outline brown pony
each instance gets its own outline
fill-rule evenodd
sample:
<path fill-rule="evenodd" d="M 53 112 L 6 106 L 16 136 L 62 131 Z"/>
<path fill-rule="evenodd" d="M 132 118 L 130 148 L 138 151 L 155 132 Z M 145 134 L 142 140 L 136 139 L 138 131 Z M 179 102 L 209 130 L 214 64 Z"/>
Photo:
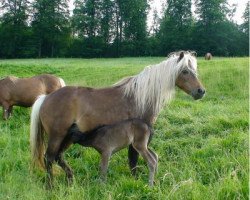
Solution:
<path fill-rule="evenodd" d="M 102 126 L 90 131 L 84 133 L 80 132 L 77 126 L 73 124 L 69 131 L 73 143 L 77 143 L 87 147 L 92 147 L 96 149 L 101 155 L 100 169 L 101 171 L 101 177 L 103 181 L 106 181 L 107 177 L 108 162 L 112 154 L 122 149 L 131 144 L 144 159 L 147 162 L 149 170 L 149 185 L 153 186 L 154 179 L 154 175 L 157 167 L 158 159 L 158 155 L 150 149 L 148 148 L 148 144 L 151 137 L 153 133 L 151 128 L 145 123 L 141 120 L 137 119 L 129 119 L 110 125 Z"/>
<path fill-rule="evenodd" d="M 205 95 L 205 90 L 199 81 L 197 75 L 197 61 L 192 52 L 180 52 L 173 53 L 164 61 L 156 65 L 148 66 L 140 74 L 126 78 L 111 87 L 98 89 L 82 87 L 76 87 L 70 86 L 62 88 L 51 94 L 46 96 L 44 95 L 37 99 L 33 106 L 31 116 L 30 138 L 32 157 L 33 161 L 39 164 L 47 169 L 48 181 L 52 182 L 52 163 L 55 161 L 63 168 L 70 182 L 73 177 L 73 173 L 71 169 L 63 159 L 62 154 L 72 143 L 71 138 L 67 132 L 74 122 L 81 132 L 85 132 L 101 125 L 107 125 L 128 119 L 135 118 L 141 119 L 150 126 L 154 123 L 165 102 L 169 101 L 173 95 L 176 85 L 190 95 L 195 99 L 200 99 Z M 138 153 L 130 144 L 129 153 L 129 162 L 132 173 L 134 173 L 138 157 Z M 44 160 L 44 143 L 45 145 L 44 135 L 45 131 L 48 135 L 48 142 Z"/>
<path fill-rule="evenodd" d="M 28 107 L 32 106 L 38 96 L 44 94 L 48 94 L 66 85 L 62 79 L 52 75 L 48 75 L 46 74 L 44 75 L 40 75 L 29 78 L 18 78 L 13 76 L 9 76 L 5 78 L 0 80 L 0 105 L 2 105 L 3 109 L 3 119 L 8 119 L 12 113 L 12 109 L 14 105 L 26 107 Z"/>
<path fill-rule="evenodd" d="M 205 56 L 205 60 L 209 60 L 212 59 L 212 54 L 210 53 L 206 53 Z"/>

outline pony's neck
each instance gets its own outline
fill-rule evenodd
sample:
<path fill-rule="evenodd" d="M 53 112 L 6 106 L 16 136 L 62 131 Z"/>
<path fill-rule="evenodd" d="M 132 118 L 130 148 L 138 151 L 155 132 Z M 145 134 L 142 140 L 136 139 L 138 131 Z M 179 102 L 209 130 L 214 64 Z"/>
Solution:
<path fill-rule="evenodd" d="M 126 82 L 123 86 L 125 96 L 129 96 L 133 98 L 135 103 L 135 106 L 140 117 L 149 116 L 152 116 L 148 118 L 158 117 L 157 116 L 160 111 L 165 103 L 170 101 L 174 93 L 175 85 L 176 78 L 178 74 L 178 68 L 175 67 L 177 63 L 177 58 L 171 58 L 158 64 L 146 67 L 142 72 L 137 75 L 126 80 Z"/>

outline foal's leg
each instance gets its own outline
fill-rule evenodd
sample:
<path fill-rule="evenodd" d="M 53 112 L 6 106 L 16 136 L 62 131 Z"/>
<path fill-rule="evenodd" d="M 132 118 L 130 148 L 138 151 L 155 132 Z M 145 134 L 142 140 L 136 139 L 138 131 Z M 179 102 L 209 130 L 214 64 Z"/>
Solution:
<path fill-rule="evenodd" d="M 158 169 L 158 156 L 155 152 L 148 148 L 149 151 L 151 155 L 152 155 L 156 162 L 156 172 Z"/>
<path fill-rule="evenodd" d="M 147 162 L 149 170 L 149 185 L 152 186 L 153 186 L 154 181 L 154 177 L 156 169 L 157 164 L 155 160 L 153 158 L 148 150 L 143 150 L 145 151 L 141 151 L 140 153 L 146 162 Z"/>
<path fill-rule="evenodd" d="M 104 182 L 105 181 L 107 180 L 107 177 L 108 163 L 112 153 L 109 151 L 103 151 L 101 154 L 101 162 L 100 164 L 101 178 Z"/>
<path fill-rule="evenodd" d="M 138 153 L 132 145 L 129 145 L 128 154 L 129 164 L 132 175 L 135 176 L 136 174 L 136 169 L 139 155 Z"/>
<path fill-rule="evenodd" d="M 135 143 L 134 146 L 138 152 L 142 155 L 143 159 L 147 162 L 149 170 L 149 185 L 152 186 L 153 186 L 154 178 L 154 176 L 157 164 L 155 159 L 154 158 L 154 157 L 147 148 L 146 144 Z"/>

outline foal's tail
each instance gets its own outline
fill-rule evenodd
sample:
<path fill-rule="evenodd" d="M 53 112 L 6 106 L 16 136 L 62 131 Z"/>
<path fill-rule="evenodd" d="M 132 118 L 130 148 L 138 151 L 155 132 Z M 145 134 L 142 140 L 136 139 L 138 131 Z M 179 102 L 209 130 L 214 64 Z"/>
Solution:
<path fill-rule="evenodd" d="M 32 161 L 34 165 L 37 165 L 42 167 L 43 168 L 45 167 L 44 162 L 44 148 L 45 150 L 44 143 L 44 131 L 39 117 L 40 109 L 40 108 L 44 101 L 46 97 L 46 95 L 40 95 L 35 102 L 32 107 L 31 117 L 30 132 L 30 141 L 31 151 Z"/>

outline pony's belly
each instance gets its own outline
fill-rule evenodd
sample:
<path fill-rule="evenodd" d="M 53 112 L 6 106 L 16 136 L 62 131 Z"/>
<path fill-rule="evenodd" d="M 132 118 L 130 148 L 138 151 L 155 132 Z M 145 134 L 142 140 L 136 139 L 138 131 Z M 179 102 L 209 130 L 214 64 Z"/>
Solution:
<path fill-rule="evenodd" d="M 15 105 L 23 107 L 31 107 L 33 105 L 33 101 L 28 101 L 24 102 L 21 101 L 17 102 L 13 105 Z"/>
<path fill-rule="evenodd" d="M 80 130 L 80 131 L 84 132 L 85 131 L 91 130 L 101 125 L 108 125 L 116 123 L 130 118 L 130 114 L 129 116 L 128 113 L 124 112 L 122 112 L 117 113 L 107 113 L 105 114 L 103 113 L 99 115 L 79 115 L 76 120 L 76 124 L 77 124 Z"/>

